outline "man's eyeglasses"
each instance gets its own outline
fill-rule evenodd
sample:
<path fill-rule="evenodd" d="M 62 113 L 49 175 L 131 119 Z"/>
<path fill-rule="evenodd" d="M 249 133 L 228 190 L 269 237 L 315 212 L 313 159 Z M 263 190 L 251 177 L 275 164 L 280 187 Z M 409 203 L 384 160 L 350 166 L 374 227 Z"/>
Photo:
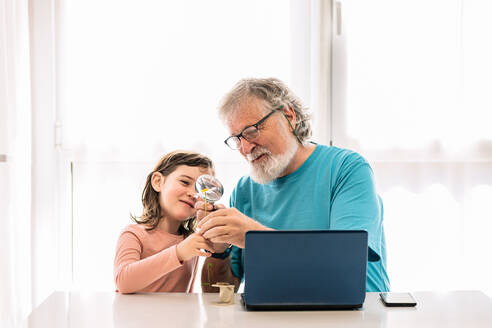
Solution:
<path fill-rule="evenodd" d="M 227 146 L 234 150 L 241 149 L 241 142 L 240 138 L 243 138 L 248 141 L 252 141 L 259 136 L 260 132 L 259 130 L 259 126 L 274 113 L 281 110 L 283 107 L 283 105 L 273 110 L 261 119 L 256 123 L 248 126 L 243 129 L 239 134 L 230 136 L 224 141 Z"/>

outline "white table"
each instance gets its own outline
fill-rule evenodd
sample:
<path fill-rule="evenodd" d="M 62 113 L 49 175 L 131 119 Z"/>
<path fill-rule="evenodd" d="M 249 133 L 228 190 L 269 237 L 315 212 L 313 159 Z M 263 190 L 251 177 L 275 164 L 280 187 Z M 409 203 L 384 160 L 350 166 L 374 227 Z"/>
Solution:
<path fill-rule="evenodd" d="M 117 328 L 136 327 L 305 327 L 463 327 L 492 327 L 492 300 L 480 291 L 456 291 L 452 292 L 413 292 L 418 304 L 416 308 L 387 308 L 380 302 L 378 293 L 368 293 L 363 308 L 359 310 L 333 311 L 305 311 L 251 312 L 245 311 L 240 304 L 239 295 L 236 295 L 236 303 L 232 305 L 218 305 L 218 294 L 197 294 L 163 293 L 123 295 L 116 293 L 55 292 L 30 314 L 23 327 L 48 327 L 52 328 L 65 327 L 113 327 Z"/>

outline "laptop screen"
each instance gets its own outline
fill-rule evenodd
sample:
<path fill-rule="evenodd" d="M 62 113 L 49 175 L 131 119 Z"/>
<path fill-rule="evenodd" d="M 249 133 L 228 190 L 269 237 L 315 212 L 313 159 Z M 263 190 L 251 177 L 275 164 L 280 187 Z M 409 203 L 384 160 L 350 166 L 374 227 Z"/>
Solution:
<path fill-rule="evenodd" d="M 282 305 L 296 304 L 301 305 L 361 305 L 365 298 L 366 271 L 368 251 L 367 242 L 367 232 L 360 230 L 355 231 L 323 230 L 319 231 L 251 231 L 246 234 L 244 263 L 245 279 L 244 299 L 247 304 Z"/>

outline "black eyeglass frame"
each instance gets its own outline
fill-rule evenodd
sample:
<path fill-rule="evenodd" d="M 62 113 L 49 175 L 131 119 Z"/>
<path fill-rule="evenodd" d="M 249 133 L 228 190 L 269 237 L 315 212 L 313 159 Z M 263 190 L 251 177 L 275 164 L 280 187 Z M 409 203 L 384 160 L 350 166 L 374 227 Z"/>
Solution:
<path fill-rule="evenodd" d="M 234 148 L 229 145 L 228 142 L 231 139 L 237 138 L 239 141 L 239 145 L 240 143 L 240 138 L 242 138 L 248 141 L 250 141 L 244 136 L 243 135 L 244 131 L 252 127 L 254 127 L 259 133 L 259 126 L 274 113 L 277 111 L 282 110 L 283 106 L 283 105 L 273 110 L 254 124 L 245 127 L 240 133 L 236 135 L 232 135 L 225 139 L 224 142 L 228 147 L 234 150 L 240 149 L 240 145 L 238 148 Z"/>

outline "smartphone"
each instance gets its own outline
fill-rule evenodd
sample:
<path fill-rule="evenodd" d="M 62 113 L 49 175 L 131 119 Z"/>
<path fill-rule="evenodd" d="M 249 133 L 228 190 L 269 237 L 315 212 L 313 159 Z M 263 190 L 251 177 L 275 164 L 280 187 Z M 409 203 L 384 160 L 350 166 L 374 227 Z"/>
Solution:
<path fill-rule="evenodd" d="M 385 305 L 385 306 L 392 307 L 411 307 L 416 306 L 416 302 L 412 295 L 409 293 L 384 292 L 383 292 L 380 295 L 381 299 Z"/>

